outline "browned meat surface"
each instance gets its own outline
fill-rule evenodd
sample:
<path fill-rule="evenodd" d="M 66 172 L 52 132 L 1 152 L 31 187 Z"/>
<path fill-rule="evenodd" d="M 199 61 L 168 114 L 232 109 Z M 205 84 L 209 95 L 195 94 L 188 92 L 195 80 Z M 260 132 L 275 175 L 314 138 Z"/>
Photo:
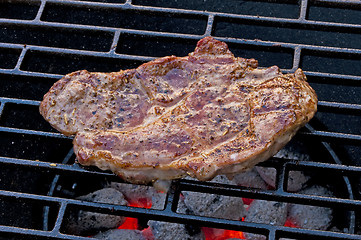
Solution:
<path fill-rule="evenodd" d="M 250 168 L 273 155 L 291 139 L 298 129 L 311 119 L 316 111 L 317 97 L 314 91 L 308 84 L 302 70 L 298 69 L 294 74 L 283 75 L 276 66 L 257 70 L 257 61 L 253 59 L 236 58 L 229 50 L 226 44 L 209 37 L 199 41 L 194 52 L 185 57 L 164 57 L 144 64 L 135 69 L 127 70 L 114 73 L 90 73 L 86 71 L 79 71 L 67 75 L 56 83 L 44 97 L 39 110 L 45 119 L 61 132 L 67 135 L 74 135 L 74 150 L 80 164 L 87 165 L 95 165 L 102 169 L 109 169 L 129 182 L 144 183 L 160 179 L 172 179 L 190 175 L 201 180 L 208 180 L 219 174 L 233 174 Z"/>

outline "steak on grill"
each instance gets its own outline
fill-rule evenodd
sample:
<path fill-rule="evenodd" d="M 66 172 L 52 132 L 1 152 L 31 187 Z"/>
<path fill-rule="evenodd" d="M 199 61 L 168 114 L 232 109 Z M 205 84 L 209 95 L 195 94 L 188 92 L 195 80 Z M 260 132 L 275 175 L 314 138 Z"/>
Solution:
<path fill-rule="evenodd" d="M 68 74 L 56 83 L 44 97 L 39 111 L 50 124 L 66 135 L 74 135 L 74 150 L 80 165 L 94 165 L 104 170 L 111 170 L 127 181 L 134 183 L 146 183 L 156 180 L 173 179 L 188 175 L 204 180 L 209 180 L 218 174 L 233 174 L 250 168 L 259 162 L 267 159 L 278 151 L 295 135 L 296 131 L 312 118 L 317 109 L 317 97 L 314 91 L 306 81 L 306 77 L 299 68 L 294 74 L 282 74 L 277 66 L 257 70 L 257 61 L 253 59 L 236 58 L 229 50 L 227 45 L 210 37 L 206 37 L 198 42 L 196 50 L 185 57 L 167 56 L 144 64 L 135 69 L 109 73 L 91 73 L 84 70 Z"/>

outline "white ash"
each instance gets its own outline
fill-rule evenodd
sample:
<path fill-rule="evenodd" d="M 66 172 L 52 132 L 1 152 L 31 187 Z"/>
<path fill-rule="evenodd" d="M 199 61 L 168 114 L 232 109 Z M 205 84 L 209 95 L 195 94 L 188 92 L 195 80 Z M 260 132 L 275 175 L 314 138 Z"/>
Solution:
<path fill-rule="evenodd" d="M 304 174 L 303 172 L 299 171 L 289 171 L 289 173 L 287 183 L 287 191 L 294 192 L 298 192 L 307 183 L 310 178 L 310 176 Z M 275 188 L 276 182 L 276 176 L 277 172 L 275 168 L 264 167 L 256 166 L 255 168 L 264 181 L 269 185 L 274 188 Z"/>
<path fill-rule="evenodd" d="M 77 235 L 81 235 L 102 230 L 106 230 L 118 227 L 120 225 L 124 222 L 125 218 L 121 216 L 118 216 L 80 210 L 78 211 L 74 211 L 70 214 L 68 223 L 66 225 L 66 232 Z M 114 189 L 110 188 L 105 188 L 86 195 L 78 197 L 77 199 L 87 201 L 102 203 L 106 203 L 120 205 L 127 205 L 127 202 L 124 197 L 122 193 Z"/>
<path fill-rule="evenodd" d="M 100 233 L 93 236 L 91 237 L 93 238 L 103 240 L 146 240 L 141 231 L 137 230 L 119 229 L 112 229 L 105 232 Z"/>
<path fill-rule="evenodd" d="M 333 212 L 331 208 L 327 208 L 323 207 L 306 205 L 295 204 L 291 204 L 289 210 L 289 220 L 294 224 L 299 227 L 307 229 L 320 230 L 326 230 L 330 226 L 332 219 L 332 214 Z M 333 197 L 333 194 L 329 190 L 325 188 L 320 186 L 315 185 L 302 191 L 298 192 L 302 194 L 312 195 L 316 195 L 329 197 Z"/>
<path fill-rule="evenodd" d="M 152 204 L 151 209 L 163 210 L 165 206 L 165 203 L 167 194 L 160 192 L 158 192 L 154 194 L 153 195 L 151 199 L 152 199 Z"/>
<path fill-rule="evenodd" d="M 245 218 L 245 222 L 261 223 L 280 226 L 283 226 L 286 221 L 287 217 L 287 213 L 288 205 L 287 203 L 271 201 L 261 200 L 255 199 L 250 205 Z M 264 240 L 267 238 L 263 235 L 256 234 L 250 233 L 245 233 L 246 239 L 253 240 Z"/>
<path fill-rule="evenodd" d="M 184 197 L 184 202 L 188 209 L 192 211 L 195 215 L 236 220 L 240 219 L 245 215 L 245 210 L 242 198 L 238 197 L 234 197 L 214 194 L 194 192 L 187 191 L 183 191 L 182 193 Z M 227 184 L 231 181 L 224 176 L 217 176 L 212 182 L 223 183 Z"/>
<path fill-rule="evenodd" d="M 217 176 L 213 178 L 210 182 L 224 184 L 234 185 L 236 184 L 225 175 L 217 175 Z"/>
<path fill-rule="evenodd" d="M 264 180 L 261 177 L 257 171 L 254 168 L 250 170 L 242 173 L 237 174 L 233 176 L 232 181 L 234 184 L 239 185 L 244 187 L 253 188 L 263 189 L 267 189 L 268 187 Z"/>
<path fill-rule="evenodd" d="M 184 224 L 173 223 L 150 220 L 148 223 L 154 236 L 155 240 L 182 240 L 186 239 L 191 240 L 203 240 L 206 238 L 205 237 L 202 231 L 198 228 L 191 228 L 188 226 Z"/>
<path fill-rule="evenodd" d="M 296 149 L 287 148 L 283 148 L 274 155 L 274 157 L 280 158 L 293 160 L 308 161 L 310 160 L 310 156 L 308 154 L 300 153 L 301 152 L 294 150 Z"/>

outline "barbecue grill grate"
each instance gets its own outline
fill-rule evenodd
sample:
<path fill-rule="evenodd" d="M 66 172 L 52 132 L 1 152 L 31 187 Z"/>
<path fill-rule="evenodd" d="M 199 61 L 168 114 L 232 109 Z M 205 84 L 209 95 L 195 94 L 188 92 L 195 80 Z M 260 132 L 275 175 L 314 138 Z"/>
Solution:
<path fill-rule="evenodd" d="M 235 56 L 259 58 L 261 66 L 278 65 L 286 72 L 294 71 L 301 66 L 319 96 L 319 111 L 312 124 L 304 129 L 296 136 L 304 141 L 319 142 L 332 162 L 312 162 L 272 159 L 261 165 L 276 167 L 278 180 L 276 190 L 258 190 L 226 185 L 186 180 L 174 181 L 168 195 L 164 211 L 88 202 L 51 196 L 46 188 L 36 191 L 6 185 L 9 174 L 0 174 L 0 201 L 20 202 L 29 205 L 49 206 L 58 210 L 55 222 L 50 225 L 50 230 L 20 226 L 0 225 L 1 235 L 15 238 L 58 239 L 90 239 L 62 233 L 61 228 L 66 210 L 75 207 L 85 210 L 166 221 L 192 224 L 264 234 L 270 239 L 278 239 L 284 237 L 303 239 L 361 239 L 360 230 L 355 224 L 356 213 L 361 210 L 361 202 L 358 195 L 358 182 L 361 175 L 360 149 L 361 137 L 360 119 L 361 113 L 361 43 L 360 39 L 361 21 L 361 1 L 322 0 L 278 1 L 230 1 L 221 5 L 212 0 L 194 2 L 190 1 L 110 0 L 86 1 L 41 0 L 37 1 L 1 1 L 0 8 L 0 168 L 20 171 L 39 172 L 47 177 L 41 179 L 50 185 L 55 176 L 74 177 L 78 175 L 120 181 L 113 174 L 80 167 L 72 161 L 67 162 L 71 157 L 71 139 L 53 130 L 40 116 L 37 109 L 41 99 L 55 81 L 67 73 L 81 69 L 92 71 L 116 71 L 134 67 L 155 57 L 167 55 L 185 55 L 192 50 L 199 39 L 210 35 L 228 43 Z M 185 190 L 314 205 L 341 208 L 348 211 L 348 233 L 319 231 L 243 222 L 181 214 L 175 212 L 180 192 Z M 285 190 L 290 170 L 318 172 L 342 178 L 349 196 L 331 198 L 290 193 Z"/>

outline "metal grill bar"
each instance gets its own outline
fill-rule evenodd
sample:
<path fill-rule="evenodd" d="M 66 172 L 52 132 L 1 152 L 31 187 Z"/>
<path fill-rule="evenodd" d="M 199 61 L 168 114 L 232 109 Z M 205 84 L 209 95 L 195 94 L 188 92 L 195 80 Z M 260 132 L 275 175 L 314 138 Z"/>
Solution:
<path fill-rule="evenodd" d="M 256 190 L 252 190 L 236 186 L 232 186 L 205 182 L 204 183 L 188 180 L 183 180 L 179 182 L 179 186 L 184 190 L 193 191 L 194 189 L 203 192 L 233 196 L 237 196 L 249 198 L 257 198 L 271 200 L 269 199 L 306 204 L 310 199 L 313 205 L 328 206 L 332 207 L 337 205 L 344 208 L 356 210 L 361 207 L 361 201 L 357 200 L 336 198 L 331 198 L 319 196 L 312 196 L 285 192 L 280 184 L 280 188 L 274 191 Z M 53 171 L 60 174 L 68 173 L 74 174 L 79 173 L 87 175 L 93 175 L 104 176 L 112 179 L 113 180 L 118 180 L 112 173 L 92 171 L 82 168 L 77 164 L 70 165 L 64 164 L 57 164 L 45 162 L 27 160 L 4 158 L 0 158 L 0 163 L 15 165 L 21 167 L 32 167 L 49 171 Z M 285 163 L 285 167 L 289 167 L 291 168 L 297 166 L 297 170 L 304 169 L 321 169 L 331 171 L 339 174 L 341 173 L 347 176 L 357 175 L 361 175 L 361 167 L 348 166 L 335 164 L 313 162 L 295 161 L 290 160 L 289 162 Z M 0 190 L 0 196 L 22 196 L 29 199 L 35 199 L 52 202 L 63 202 L 56 198 L 45 196 L 36 196 L 31 194 L 27 195 L 21 195 L 24 193 L 18 193 L 3 191 Z"/>
<path fill-rule="evenodd" d="M 155 58 L 150 56 L 133 55 L 118 53 L 116 49 L 121 37 L 127 34 L 137 36 L 189 40 L 198 40 L 205 36 L 214 35 L 215 25 L 218 20 L 226 20 L 232 22 L 240 22 L 253 25 L 266 25 L 347 33 L 359 33 L 361 29 L 361 24 L 317 21 L 309 20 L 307 16 L 311 5 L 325 5 L 335 7 L 361 7 L 361 3 L 354 1 L 324 0 L 320 1 L 300 0 L 299 17 L 294 19 L 288 18 L 246 15 L 211 11 L 192 10 L 136 5 L 129 0 L 121 4 L 84 1 L 65 0 L 41 0 L 36 17 L 32 20 L 25 20 L 0 18 L 0 26 L 10 27 L 43 28 L 61 30 L 86 31 L 111 34 L 113 38 L 109 50 L 104 51 L 76 49 L 29 44 L 0 42 L 0 49 L 13 50 L 19 52 L 16 65 L 11 68 L 0 68 L 0 74 L 17 76 L 38 77 L 51 81 L 61 78 L 62 74 L 50 72 L 38 72 L 30 70 L 24 70 L 24 58 L 33 53 L 44 53 L 52 55 L 66 55 L 80 57 L 91 57 L 145 62 Z M 286 161 L 274 158 L 264 165 L 278 166 L 279 171 L 278 176 L 277 189 L 273 191 L 257 190 L 219 184 L 208 183 L 186 180 L 174 181 L 172 188 L 168 196 L 164 210 L 153 210 L 106 204 L 93 203 L 70 199 L 12 191 L 0 190 L 0 199 L 19 199 L 38 202 L 59 207 L 55 224 L 52 230 L 46 231 L 6 226 L 0 226 L 0 232 L 24 236 L 30 236 L 54 239 L 90 239 L 63 234 L 60 229 L 66 209 L 73 207 L 91 211 L 174 222 L 185 223 L 259 233 L 268 235 L 268 239 L 279 239 L 279 237 L 325 239 L 361 239 L 359 235 L 354 235 L 354 223 L 350 224 L 349 234 L 324 231 L 318 231 L 244 222 L 181 214 L 174 211 L 178 201 L 180 191 L 186 190 L 261 199 L 285 201 L 289 202 L 331 207 L 335 206 L 350 210 L 350 220 L 355 219 L 354 211 L 360 211 L 361 201 L 353 198 L 352 189 L 348 189 L 350 193 L 349 198 L 330 198 L 290 193 L 284 190 L 287 183 L 287 175 L 290 170 L 312 170 L 316 171 L 320 169 L 343 176 L 349 184 L 348 177 L 361 177 L 361 167 L 342 165 L 336 155 L 332 155 L 337 164 L 288 160 Z M 206 20 L 205 30 L 199 34 L 181 33 L 80 24 L 76 22 L 69 23 L 43 20 L 46 11 L 48 6 L 63 6 L 80 8 L 99 9 L 113 11 L 132 11 L 145 13 L 174 15 Z M 360 59 L 361 49 L 333 46 L 326 46 L 276 41 L 234 38 L 218 36 L 217 39 L 240 46 L 290 50 L 293 52 L 293 60 L 292 69 L 283 69 L 286 73 L 302 67 L 302 58 L 305 53 L 345 56 Z M 25 169 L 35 169 L 65 176 L 77 174 L 103 177 L 116 181 L 117 177 L 110 173 L 97 171 L 80 167 L 76 164 L 55 164 L 50 158 L 49 162 L 7 157 L 0 157 L 0 164 Z M 317 139 L 324 142 L 345 143 L 360 146 L 361 140 L 361 135 L 329 131 L 322 131 L 308 128 L 309 132 L 303 131 L 297 135 L 306 139 Z M 360 87 L 361 76 L 339 73 L 304 71 L 310 80 L 323 83 L 344 84 Z M 341 113 L 360 116 L 361 105 L 330 101 L 320 101 L 318 105 L 319 111 Z M 8 134 L 41 136 L 52 141 L 71 138 L 58 133 L 49 132 L 0 126 L 0 132 Z M 38 106 L 40 101 L 0 97 L 0 117 L 4 115 L 4 110 L 8 104 L 17 104 L 31 106 Z"/>
<path fill-rule="evenodd" d="M 57 233 L 51 237 L 57 237 L 60 235 L 65 235 L 57 232 L 61 217 L 64 213 L 66 205 L 72 205 L 80 209 L 110 214 L 117 214 L 125 216 L 140 217 L 146 217 L 152 219 L 173 222 L 188 223 L 198 225 L 206 225 L 211 227 L 232 229 L 234 230 L 261 233 L 266 234 L 270 231 L 279 231 L 285 233 L 293 233 L 315 237 L 320 236 L 329 237 L 329 239 L 359 239 L 358 235 L 331 232 L 299 229 L 291 228 L 266 224 L 245 222 L 212 218 L 206 217 L 202 217 L 176 213 L 166 204 L 165 210 L 158 210 L 139 208 L 100 203 L 84 202 L 79 200 L 67 199 L 29 194 L 3 191 L 0 191 L 0 196 L 16 198 L 23 198 L 34 201 L 43 201 L 47 203 L 61 203 L 61 211 L 59 211 L 58 219 L 58 223 L 51 233 Z M 184 190 L 193 190 L 195 186 L 202 187 L 208 192 L 212 190 L 222 191 L 226 190 L 221 187 L 214 186 L 210 189 L 195 183 L 189 182 L 186 184 L 180 182 L 180 187 L 184 187 Z M 172 204 L 172 199 L 174 195 L 174 191 L 173 194 L 169 194 L 168 204 Z M 42 231 L 35 231 L 33 230 L 28 233 L 47 234 Z M 321 197 L 317 197 L 326 201 L 322 203 L 327 203 L 328 198 Z M 309 196 L 305 195 L 303 201 L 307 200 Z M 6 232 L 13 229 L 6 228 L 4 232 Z M 338 203 L 336 200 L 331 203 Z M 293 195 L 292 193 L 288 193 L 288 195 Z"/>

